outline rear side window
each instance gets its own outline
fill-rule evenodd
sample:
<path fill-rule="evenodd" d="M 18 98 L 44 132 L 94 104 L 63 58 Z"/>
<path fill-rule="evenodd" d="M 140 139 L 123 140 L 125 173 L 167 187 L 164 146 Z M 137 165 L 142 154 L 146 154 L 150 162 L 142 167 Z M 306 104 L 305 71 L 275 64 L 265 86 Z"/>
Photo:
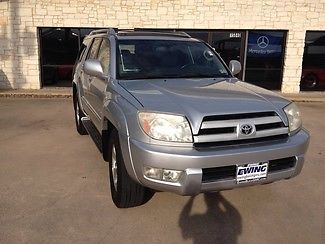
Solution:
<path fill-rule="evenodd" d="M 98 54 L 98 58 L 97 58 L 100 62 L 102 66 L 104 73 L 104 74 L 108 74 L 109 64 L 110 48 L 109 41 L 105 38 L 104 38 L 101 44 Z"/>
<path fill-rule="evenodd" d="M 90 49 L 88 53 L 87 59 L 97 59 L 98 49 L 101 43 L 101 39 L 99 38 L 95 38 Z"/>

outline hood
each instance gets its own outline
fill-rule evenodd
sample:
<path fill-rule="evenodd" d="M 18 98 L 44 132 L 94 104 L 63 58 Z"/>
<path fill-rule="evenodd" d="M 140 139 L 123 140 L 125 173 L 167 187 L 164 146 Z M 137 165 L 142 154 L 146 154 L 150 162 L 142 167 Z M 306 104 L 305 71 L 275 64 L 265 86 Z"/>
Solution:
<path fill-rule="evenodd" d="M 242 82 L 235 78 L 224 79 L 207 78 L 203 79 L 159 79 L 124 81 L 118 82 L 141 103 L 146 111 L 152 111 L 185 115 L 191 124 L 194 135 L 198 132 L 203 116 L 214 115 L 242 113 L 272 111 L 276 111 L 281 116 L 285 117 L 282 108 L 287 105 L 289 101 L 274 93 L 259 87 Z"/>

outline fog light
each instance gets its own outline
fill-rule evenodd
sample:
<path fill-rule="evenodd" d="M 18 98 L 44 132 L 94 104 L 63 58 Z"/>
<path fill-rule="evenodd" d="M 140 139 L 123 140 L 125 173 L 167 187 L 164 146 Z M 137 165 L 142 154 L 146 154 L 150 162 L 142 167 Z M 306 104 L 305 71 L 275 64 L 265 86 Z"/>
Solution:
<path fill-rule="evenodd" d="M 178 182 L 179 179 L 182 172 L 183 171 L 172 170 L 164 169 L 163 171 L 162 180 L 172 182 Z"/>
<path fill-rule="evenodd" d="M 160 180 L 162 179 L 162 169 L 155 168 L 151 167 L 144 167 L 144 175 L 149 178 Z"/>
<path fill-rule="evenodd" d="M 166 169 L 162 169 L 150 167 L 146 166 L 145 168 L 144 166 L 144 175 L 148 178 L 164 181 L 171 182 L 178 182 L 182 174 L 182 171 L 176 170 Z"/>

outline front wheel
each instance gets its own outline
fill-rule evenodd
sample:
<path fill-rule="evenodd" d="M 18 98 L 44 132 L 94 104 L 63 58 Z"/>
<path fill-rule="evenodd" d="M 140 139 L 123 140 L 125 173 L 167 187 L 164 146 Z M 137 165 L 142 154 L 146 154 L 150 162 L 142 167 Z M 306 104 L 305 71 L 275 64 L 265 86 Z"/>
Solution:
<path fill-rule="evenodd" d="M 117 130 L 112 130 L 108 145 L 109 170 L 109 177 L 111 193 L 112 199 L 115 205 L 119 208 L 128 208 L 138 206 L 143 204 L 150 200 L 154 194 L 152 190 L 141 185 L 136 182 L 128 175 L 124 162 L 121 150 Z"/>

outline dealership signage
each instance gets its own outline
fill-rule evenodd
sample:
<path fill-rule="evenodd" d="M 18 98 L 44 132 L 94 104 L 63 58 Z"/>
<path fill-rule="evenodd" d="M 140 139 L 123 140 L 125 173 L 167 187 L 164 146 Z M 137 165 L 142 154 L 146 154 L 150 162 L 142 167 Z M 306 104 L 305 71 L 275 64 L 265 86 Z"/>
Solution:
<path fill-rule="evenodd" d="M 248 51 L 247 53 L 249 57 L 277 57 L 281 56 L 282 50 L 282 37 L 278 37 L 276 36 L 263 34 L 263 35 L 255 33 L 250 33 L 248 39 Z"/>

